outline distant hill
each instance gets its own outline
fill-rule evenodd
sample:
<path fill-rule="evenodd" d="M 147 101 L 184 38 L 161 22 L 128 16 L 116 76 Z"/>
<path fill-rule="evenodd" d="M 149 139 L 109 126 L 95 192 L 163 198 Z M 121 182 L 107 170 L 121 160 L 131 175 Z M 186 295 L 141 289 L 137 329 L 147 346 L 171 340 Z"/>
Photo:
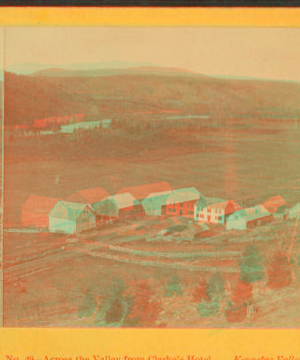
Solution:
<path fill-rule="evenodd" d="M 4 87 L 5 89 L 4 95 L 5 107 L 5 124 L 32 124 L 33 120 L 50 116 L 63 115 L 69 115 L 75 113 L 81 113 L 85 110 L 90 98 L 84 94 L 79 95 L 65 90 L 61 85 L 44 80 L 42 81 L 38 78 L 33 78 L 29 76 L 17 75 L 9 73 L 5 73 Z"/>
<path fill-rule="evenodd" d="M 153 66 L 143 66 L 139 67 L 136 67 L 120 69 L 109 68 L 107 69 L 81 70 L 54 69 L 47 69 L 33 73 L 32 76 L 49 77 L 56 77 L 60 76 L 63 77 L 88 76 L 93 76 L 97 77 L 102 76 L 131 75 L 140 74 L 149 75 L 147 74 L 156 75 L 160 75 L 179 76 L 183 74 L 193 76 L 202 76 L 202 75 L 185 70 L 182 70 L 173 68 L 169 68 Z"/>
<path fill-rule="evenodd" d="M 49 64 L 45 64 L 29 62 L 20 63 L 6 66 L 5 71 L 20 75 L 30 75 L 34 73 L 46 70 L 53 69 L 58 69 L 74 71 L 94 70 L 107 69 L 121 69 L 137 67 L 156 66 L 158 64 L 149 63 L 145 63 L 122 61 L 113 61 L 109 62 L 88 63 L 60 64 L 53 64 L 50 66 Z"/>
<path fill-rule="evenodd" d="M 96 113 L 98 117 L 103 118 L 129 119 L 133 118 L 143 120 L 145 115 L 136 118 L 136 113 L 155 112 L 163 110 L 170 110 L 185 114 L 199 114 L 206 115 L 221 119 L 232 116 L 300 117 L 299 101 L 300 83 L 292 82 L 223 79 L 180 72 L 169 76 L 164 68 L 159 74 L 160 68 L 149 74 L 139 73 L 139 69 L 131 69 L 125 74 L 111 76 L 25 76 L 5 73 L 5 118 L 6 124 L 32 123 L 34 119 L 53 116 L 83 113 L 89 116 Z"/>

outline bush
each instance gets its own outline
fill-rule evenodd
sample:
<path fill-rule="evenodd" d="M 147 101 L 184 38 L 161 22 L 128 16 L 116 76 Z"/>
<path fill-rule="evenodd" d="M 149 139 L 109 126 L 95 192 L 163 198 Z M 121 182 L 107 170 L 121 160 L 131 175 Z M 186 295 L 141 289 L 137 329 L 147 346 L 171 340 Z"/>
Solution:
<path fill-rule="evenodd" d="M 225 316 L 228 323 L 237 323 L 242 322 L 246 319 L 247 315 L 247 306 L 248 305 L 244 304 L 237 307 L 231 305 L 233 304 L 229 304 L 229 308 L 225 311 Z"/>
<path fill-rule="evenodd" d="M 173 276 L 167 284 L 165 290 L 165 296 L 170 297 L 175 295 L 182 296 L 183 294 L 183 289 L 179 277 L 175 275 L 176 276 Z"/>
<path fill-rule="evenodd" d="M 197 307 L 199 316 L 202 317 L 211 317 L 217 315 L 219 311 L 220 307 L 220 302 L 219 298 L 215 297 L 209 302 L 208 302 L 203 299 L 201 303 L 198 303 Z"/>
<path fill-rule="evenodd" d="M 264 272 L 263 257 L 259 250 L 258 249 L 254 244 L 249 244 L 251 245 L 248 245 L 245 251 L 243 259 L 240 262 L 240 270 L 242 279 L 246 282 L 251 283 L 256 282 L 262 280 L 264 276 Z"/>
<path fill-rule="evenodd" d="M 208 283 L 200 279 L 200 283 L 196 286 L 195 291 L 193 295 L 193 301 L 197 303 L 201 303 L 203 300 L 204 298 L 204 301 L 210 301 L 211 299 L 209 295 L 208 287 Z"/>
<path fill-rule="evenodd" d="M 173 226 L 172 226 L 166 229 L 168 230 L 165 230 L 169 233 L 172 233 L 181 232 L 187 229 L 188 226 L 186 225 L 175 225 Z"/>

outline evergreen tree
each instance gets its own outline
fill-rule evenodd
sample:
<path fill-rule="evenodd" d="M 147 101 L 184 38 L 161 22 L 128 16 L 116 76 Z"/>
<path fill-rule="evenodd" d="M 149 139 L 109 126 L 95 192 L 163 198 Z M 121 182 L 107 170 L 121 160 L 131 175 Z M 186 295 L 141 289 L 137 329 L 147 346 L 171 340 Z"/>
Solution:
<path fill-rule="evenodd" d="M 225 291 L 225 282 L 219 270 L 218 272 L 217 272 L 211 276 L 208 286 L 208 294 L 210 298 L 214 298 L 216 296 L 221 297 L 224 295 Z"/>
<path fill-rule="evenodd" d="M 180 279 L 178 276 L 174 275 L 167 284 L 165 290 L 165 296 L 169 297 L 172 296 L 176 295 L 181 296 L 183 295 L 183 290 Z"/>
<path fill-rule="evenodd" d="M 124 298 L 125 289 L 125 285 L 123 280 L 117 277 L 113 279 L 111 287 L 106 299 L 106 304 L 105 321 L 107 324 L 112 323 L 117 323 L 123 321 L 126 314 L 126 308 Z"/>
<path fill-rule="evenodd" d="M 116 323 L 122 321 L 122 320 L 124 316 L 125 308 L 122 299 L 116 298 L 111 302 L 111 303 L 106 313 L 105 318 L 105 322 L 108 323 Z"/>
<path fill-rule="evenodd" d="M 78 310 L 78 317 L 80 317 L 81 318 L 90 316 L 96 311 L 97 307 L 97 302 L 94 296 L 91 291 L 92 290 L 88 290 L 85 296 L 81 305 Z"/>
<path fill-rule="evenodd" d="M 248 245 L 245 251 L 243 259 L 240 262 L 240 266 L 241 278 L 246 282 L 252 283 L 255 282 L 262 280 L 264 276 L 264 272 L 263 257 L 261 253 L 258 249 L 256 245 L 252 244 Z"/>
<path fill-rule="evenodd" d="M 269 264 L 268 273 L 268 286 L 273 289 L 279 289 L 284 287 L 290 284 L 292 280 L 292 268 L 287 255 L 283 251 L 279 251 L 273 254 L 273 258 Z"/>
<path fill-rule="evenodd" d="M 121 278 L 117 277 L 113 279 L 109 294 L 108 293 L 110 300 L 112 300 L 116 298 L 122 298 L 124 294 L 125 290 L 125 284 L 123 280 Z"/>
<path fill-rule="evenodd" d="M 244 280 L 245 279 L 240 278 L 238 282 L 234 288 L 233 289 L 231 298 L 233 305 L 237 306 L 244 305 L 247 303 L 251 302 L 253 298 L 253 292 L 252 285 L 251 283 Z"/>
<path fill-rule="evenodd" d="M 235 286 L 232 291 L 231 296 L 231 300 L 228 304 L 227 308 L 225 312 L 225 316 L 228 322 L 233 323 L 237 322 L 241 322 L 245 320 L 247 316 L 247 308 L 250 302 L 251 303 L 253 298 L 252 285 L 251 283 L 246 281 L 242 278 L 240 278 Z"/>
<path fill-rule="evenodd" d="M 203 300 L 206 301 L 210 301 L 211 299 L 209 295 L 208 288 L 208 283 L 205 281 L 201 279 L 198 285 L 196 287 L 193 296 L 193 301 L 197 303 L 201 303 Z"/>
<path fill-rule="evenodd" d="M 152 326 L 155 322 L 158 316 L 161 309 L 159 301 L 155 300 L 154 297 L 155 293 L 154 292 L 147 281 L 138 281 L 136 285 L 134 303 L 132 310 L 129 317 L 136 325 L 138 324 L 142 326 Z"/>

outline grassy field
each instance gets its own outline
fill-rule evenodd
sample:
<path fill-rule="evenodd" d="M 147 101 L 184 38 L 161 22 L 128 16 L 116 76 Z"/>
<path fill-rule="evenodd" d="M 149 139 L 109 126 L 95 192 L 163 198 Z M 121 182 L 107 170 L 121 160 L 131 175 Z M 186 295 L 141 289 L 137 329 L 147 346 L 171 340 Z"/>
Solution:
<path fill-rule="evenodd" d="M 90 142 L 88 141 L 78 148 L 72 140 L 67 138 L 36 139 L 22 139 L 6 146 L 5 163 L 5 224 L 20 222 L 21 206 L 31 194 L 59 197 L 66 197 L 81 189 L 103 186 L 112 195 L 125 186 L 132 186 L 167 180 L 173 188 L 194 186 L 205 196 L 218 196 L 224 198 L 234 198 L 237 202 L 244 201 L 247 206 L 266 201 L 271 196 L 281 194 L 290 205 L 297 203 L 300 194 L 299 177 L 299 156 L 300 148 L 299 137 L 300 129 L 295 129 L 294 122 L 287 122 L 283 124 L 266 122 L 254 125 L 257 130 L 266 130 L 263 134 L 253 134 L 249 131 L 242 135 L 238 130 L 199 132 L 194 131 L 178 132 L 168 141 L 158 139 L 153 135 L 149 149 L 145 149 L 144 140 L 127 140 L 120 146 L 113 136 L 105 141 L 99 140 L 94 144 L 104 152 L 97 156 L 90 153 Z M 264 134 L 271 130 L 276 133 Z M 110 141 L 110 147 L 104 146 Z M 250 125 L 253 120 L 247 120 Z"/>
<path fill-rule="evenodd" d="M 138 282 L 144 280 L 153 290 L 152 301 L 159 301 L 160 311 L 151 324 L 152 327 L 226 327 L 230 326 L 249 327 L 296 327 L 298 319 L 295 315 L 298 308 L 298 300 L 300 288 L 299 277 L 294 277 L 292 283 L 280 290 L 270 289 L 267 285 L 267 269 L 274 252 L 289 245 L 294 236 L 292 257 L 300 260 L 300 231 L 292 220 L 278 221 L 250 231 L 225 231 L 221 227 L 215 236 L 196 240 L 188 244 L 178 241 L 186 238 L 185 232 L 197 231 L 197 225 L 189 224 L 187 229 L 177 235 L 166 236 L 157 241 L 153 235 L 159 234 L 158 221 L 150 221 L 146 219 L 139 222 L 139 227 L 146 226 L 152 230 L 150 236 L 132 231 L 137 223 L 121 224 L 97 229 L 81 235 L 78 241 L 70 247 L 66 246 L 66 237 L 39 236 L 23 238 L 16 234 L 10 234 L 7 238 L 17 254 L 15 263 L 11 263 L 12 255 L 6 242 L 4 282 L 5 326 L 61 326 L 73 327 L 110 326 L 103 321 L 98 324 L 96 309 L 109 299 L 112 285 L 115 279 L 124 283 L 126 292 L 134 296 Z M 219 271 L 226 285 L 222 306 L 230 299 L 232 290 L 237 284 L 240 274 L 239 262 L 243 257 L 248 244 L 254 244 L 263 255 L 264 277 L 253 285 L 253 303 L 260 309 L 254 318 L 246 318 L 241 322 L 229 324 L 221 307 L 214 317 L 202 317 L 197 314 L 197 306 L 193 299 L 196 288 L 201 281 L 207 281 Z M 89 316 L 79 316 L 79 310 L 90 292 L 98 304 Z M 172 296 L 166 296 L 167 283 L 175 276 L 179 278 L 182 293 Z M 175 222 L 170 219 L 164 223 L 167 228 Z M 34 244 L 30 243 L 30 238 L 35 238 Z M 285 308 L 285 302 L 289 302 L 289 307 Z M 148 326 L 142 323 L 137 326 Z"/>

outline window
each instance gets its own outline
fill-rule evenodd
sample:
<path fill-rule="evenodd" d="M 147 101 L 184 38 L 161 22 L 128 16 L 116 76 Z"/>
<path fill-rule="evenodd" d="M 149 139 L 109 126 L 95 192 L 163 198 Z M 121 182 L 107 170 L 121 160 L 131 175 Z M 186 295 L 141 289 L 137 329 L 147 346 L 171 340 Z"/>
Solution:
<path fill-rule="evenodd" d="M 169 206 L 168 211 L 169 212 L 173 211 L 172 210 Z"/>
<path fill-rule="evenodd" d="M 176 212 L 176 209 L 174 208 L 173 207 L 172 212 Z"/>
<path fill-rule="evenodd" d="M 180 203 L 180 207 L 183 207 L 183 203 Z"/>
<path fill-rule="evenodd" d="M 192 211 L 188 212 L 192 215 L 195 213 Z"/>
<path fill-rule="evenodd" d="M 202 218 L 204 218 L 204 214 L 200 214 L 200 218 L 204 219 Z"/>
<path fill-rule="evenodd" d="M 218 220 L 218 216 L 215 216 L 215 220 Z"/>
<path fill-rule="evenodd" d="M 207 213 L 211 213 L 211 209 L 209 207 L 207 210 Z"/>
<path fill-rule="evenodd" d="M 222 221 L 223 217 L 221 216 L 219 216 L 218 219 L 218 221 Z"/>

